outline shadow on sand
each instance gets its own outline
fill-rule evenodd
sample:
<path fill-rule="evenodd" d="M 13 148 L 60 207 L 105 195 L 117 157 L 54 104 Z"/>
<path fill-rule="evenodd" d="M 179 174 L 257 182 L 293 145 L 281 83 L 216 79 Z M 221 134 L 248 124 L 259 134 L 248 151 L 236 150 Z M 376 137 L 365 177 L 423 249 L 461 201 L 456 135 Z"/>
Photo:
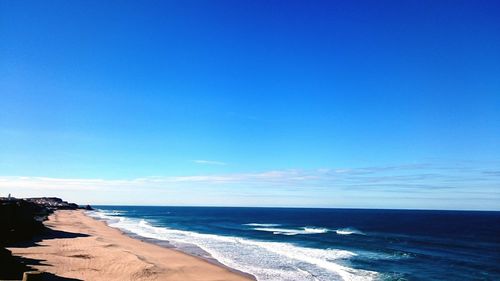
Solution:
<path fill-rule="evenodd" d="M 55 230 L 47 227 L 45 227 L 41 233 L 33 237 L 32 241 L 19 242 L 13 243 L 8 246 L 11 247 L 19 248 L 34 247 L 45 247 L 39 244 L 42 240 L 59 239 L 69 239 L 81 237 L 88 237 L 89 235 L 85 234 L 68 232 L 64 231 Z M 38 265 L 51 266 L 47 261 L 42 259 L 38 259 L 26 258 L 18 256 L 13 256 L 19 266 L 15 271 L 8 275 L 18 279 L 22 279 L 22 272 L 26 271 L 30 271 L 37 270 L 32 267 Z M 47 281 L 84 281 L 80 279 L 61 277 L 54 274 L 45 272 L 42 276 L 42 280 Z"/>
<path fill-rule="evenodd" d="M 90 235 L 85 234 L 68 232 L 64 231 L 56 230 L 46 227 L 45 226 L 41 233 L 33 236 L 32 240 L 12 243 L 8 246 L 11 247 L 21 248 L 28 247 L 36 247 L 34 246 L 44 247 L 38 243 L 44 240 L 59 239 L 68 239 L 82 237 L 87 237 Z"/>

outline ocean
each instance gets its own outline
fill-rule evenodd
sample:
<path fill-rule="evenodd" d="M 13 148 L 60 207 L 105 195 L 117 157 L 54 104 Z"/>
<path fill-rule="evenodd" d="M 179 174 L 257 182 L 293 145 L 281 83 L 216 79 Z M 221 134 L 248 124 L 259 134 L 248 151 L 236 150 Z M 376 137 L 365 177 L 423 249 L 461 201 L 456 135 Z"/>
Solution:
<path fill-rule="evenodd" d="M 88 212 L 91 216 L 105 221 L 112 227 L 118 228 L 135 237 L 140 237 L 202 257 L 216 260 L 225 266 L 254 275 L 258 281 L 303 280 L 466 280 L 500 280 L 500 212 L 398 210 L 342 209 L 273 208 L 112 206 L 97 206 L 95 211 Z"/>

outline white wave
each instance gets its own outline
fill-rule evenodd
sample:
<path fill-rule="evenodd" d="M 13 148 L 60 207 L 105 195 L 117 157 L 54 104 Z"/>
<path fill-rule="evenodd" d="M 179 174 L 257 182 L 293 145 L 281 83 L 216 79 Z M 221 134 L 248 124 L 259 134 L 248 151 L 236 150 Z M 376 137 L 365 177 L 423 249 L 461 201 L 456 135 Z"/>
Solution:
<path fill-rule="evenodd" d="M 304 227 L 300 229 L 279 228 L 252 228 L 255 230 L 259 231 L 272 232 L 273 234 L 288 235 L 309 234 L 319 234 L 326 233 L 330 230 L 326 228 L 324 228 Z"/>
<path fill-rule="evenodd" d="M 167 241 L 175 246 L 181 247 L 186 244 L 195 245 L 211 255 L 215 259 L 227 266 L 253 275 L 260 281 L 280 281 L 291 280 L 318 281 L 347 280 L 352 281 L 373 280 L 379 275 L 375 272 L 350 268 L 345 265 L 348 259 L 357 255 L 349 251 L 334 249 L 317 249 L 297 246 L 289 243 L 260 241 L 238 237 L 214 235 L 174 229 L 166 227 L 155 227 L 145 220 L 122 217 L 119 221 L 115 217 L 107 221 L 110 226 L 131 232 L 144 237 Z M 303 232 L 316 230 L 303 228 Z M 104 217 L 99 215 L 95 217 Z"/>
<path fill-rule="evenodd" d="M 96 210 L 94 211 L 86 211 L 85 213 L 90 216 L 94 218 L 103 219 L 110 219 L 114 218 L 105 212 L 99 211 L 100 210 Z"/>
<path fill-rule="evenodd" d="M 248 224 L 243 224 L 247 226 L 266 227 L 276 227 L 281 225 L 281 224 L 265 223 L 246 223 Z"/>
<path fill-rule="evenodd" d="M 325 233 L 330 231 L 329 229 L 325 228 L 306 227 L 303 228 L 306 233 L 317 233 L 317 234 L 321 233 Z"/>
<path fill-rule="evenodd" d="M 98 218 L 107 219 L 115 217 L 118 217 L 127 213 L 127 211 L 119 210 L 108 210 L 96 209 L 98 210 L 86 211 L 86 212 L 89 216 Z"/>
<path fill-rule="evenodd" d="M 362 235 L 366 235 L 366 234 L 354 228 L 341 228 L 334 231 L 339 235 L 349 235 L 353 234 Z"/>

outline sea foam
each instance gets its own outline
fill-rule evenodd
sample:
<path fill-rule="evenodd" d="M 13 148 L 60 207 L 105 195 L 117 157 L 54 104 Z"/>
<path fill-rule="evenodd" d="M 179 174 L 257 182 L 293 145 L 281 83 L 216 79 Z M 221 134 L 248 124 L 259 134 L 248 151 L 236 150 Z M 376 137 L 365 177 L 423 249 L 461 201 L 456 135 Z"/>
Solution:
<path fill-rule="evenodd" d="M 354 228 L 340 228 L 342 229 L 338 229 L 334 232 L 339 235 L 349 235 L 353 234 L 362 235 L 366 235 L 366 234 Z"/>
<path fill-rule="evenodd" d="M 101 219 L 106 220 L 109 225 L 135 234 L 143 237 L 166 241 L 177 247 L 181 247 L 186 244 L 195 245 L 208 253 L 214 258 L 226 266 L 254 275 L 260 281 L 272 281 L 299 280 L 309 281 L 338 280 L 373 280 L 379 275 L 375 272 L 351 268 L 347 266 L 349 258 L 356 256 L 353 252 L 335 249 L 319 249 L 296 246 L 290 243 L 261 241 L 238 237 L 199 233 L 195 232 L 155 226 L 143 219 L 130 218 L 122 217 L 115 213 L 107 212 L 88 212 L 91 216 Z M 324 231 L 319 229 L 311 228 L 304 228 L 300 231 L 306 233 Z"/>
<path fill-rule="evenodd" d="M 282 224 L 266 223 L 246 223 L 248 224 L 243 224 L 247 226 L 266 227 L 276 227 L 281 225 Z"/>
<path fill-rule="evenodd" d="M 284 235 L 288 235 L 293 236 L 291 235 L 308 234 L 320 234 L 329 232 L 329 229 L 325 228 L 303 227 L 301 229 L 281 228 L 269 228 L 255 227 L 257 228 L 253 228 L 253 230 L 260 231 L 271 232 L 274 234 Z"/>

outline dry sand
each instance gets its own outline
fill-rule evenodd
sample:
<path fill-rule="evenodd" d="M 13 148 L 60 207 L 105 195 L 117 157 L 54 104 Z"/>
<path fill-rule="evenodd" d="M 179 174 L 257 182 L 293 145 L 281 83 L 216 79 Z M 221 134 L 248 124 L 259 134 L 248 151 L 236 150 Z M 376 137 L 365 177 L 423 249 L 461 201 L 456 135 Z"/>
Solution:
<path fill-rule="evenodd" d="M 38 270 L 48 272 L 62 277 L 93 281 L 130 280 L 177 280 L 181 281 L 198 280 L 211 280 L 215 281 L 232 280 L 254 280 L 249 277 L 233 272 L 226 268 L 175 250 L 144 242 L 131 238 L 108 226 L 104 222 L 98 221 L 87 216 L 81 211 L 56 211 L 44 224 L 51 229 L 32 244 L 9 248 L 14 255 L 23 257 Z"/>

